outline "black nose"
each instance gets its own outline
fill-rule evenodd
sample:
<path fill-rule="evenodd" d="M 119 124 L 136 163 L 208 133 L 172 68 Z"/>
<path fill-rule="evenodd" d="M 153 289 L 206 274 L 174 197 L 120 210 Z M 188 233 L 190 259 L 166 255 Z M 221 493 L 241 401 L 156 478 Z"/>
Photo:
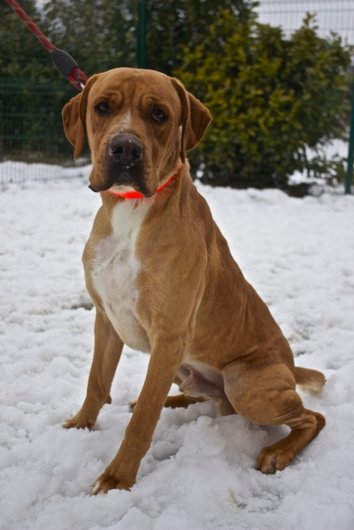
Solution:
<path fill-rule="evenodd" d="M 131 168 L 143 158 L 143 147 L 139 139 L 131 133 L 121 133 L 114 137 L 113 137 L 109 145 L 108 154 L 111 159 L 122 168 L 127 169 Z"/>

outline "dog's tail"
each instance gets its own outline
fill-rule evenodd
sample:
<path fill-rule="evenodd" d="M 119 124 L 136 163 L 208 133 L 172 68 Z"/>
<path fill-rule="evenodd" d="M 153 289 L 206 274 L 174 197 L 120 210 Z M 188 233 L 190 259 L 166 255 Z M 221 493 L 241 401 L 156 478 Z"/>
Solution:
<path fill-rule="evenodd" d="M 322 388 L 326 382 L 324 375 L 320 372 L 316 370 L 299 367 L 295 367 L 294 373 L 295 377 L 296 383 L 303 387 L 303 388 L 312 392 L 316 393 L 320 392 Z"/>

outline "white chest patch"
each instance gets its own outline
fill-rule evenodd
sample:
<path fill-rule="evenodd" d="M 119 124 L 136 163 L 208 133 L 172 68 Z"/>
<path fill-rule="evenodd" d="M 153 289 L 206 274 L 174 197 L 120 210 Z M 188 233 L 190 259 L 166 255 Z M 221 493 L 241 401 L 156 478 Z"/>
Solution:
<path fill-rule="evenodd" d="M 140 229 L 146 214 L 151 206 L 154 198 L 141 200 L 130 200 L 120 201 L 115 207 L 112 213 L 112 223 L 113 229 L 112 233 L 98 244 L 92 274 L 93 285 L 103 303 L 107 316 L 124 343 L 135 349 L 143 351 L 149 351 L 150 347 L 147 335 L 137 319 L 136 308 L 138 297 L 138 292 L 136 282 L 137 276 L 140 269 L 140 264 L 136 257 L 136 244 Z"/>

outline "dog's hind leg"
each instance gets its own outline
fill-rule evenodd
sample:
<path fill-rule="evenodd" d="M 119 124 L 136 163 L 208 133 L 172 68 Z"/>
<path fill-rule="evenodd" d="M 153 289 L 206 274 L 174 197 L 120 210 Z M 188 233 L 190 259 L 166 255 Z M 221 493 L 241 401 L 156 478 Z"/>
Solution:
<path fill-rule="evenodd" d="M 63 423 L 64 428 L 92 428 L 103 405 L 111 402 L 110 391 L 111 384 L 119 361 L 123 346 L 123 342 L 113 328 L 103 311 L 97 308 L 95 326 L 95 343 L 94 354 L 88 382 L 86 398 L 79 412 L 71 418 Z"/>
<path fill-rule="evenodd" d="M 191 397 L 183 393 L 178 395 L 172 396 L 168 396 L 165 402 L 164 407 L 173 408 L 180 408 L 178 407 L 187 408 L 189 405 L 194 404 L 200 402 L 204 402 L 205 398 L 201 397 L 199 398 Z"/>
<path fill-rule="evenodd" d="M 205 401 L 205 398 L 202 397 L 198 398 L 191 397 L 184 394 L 178 394 L 180 395 L 169 396 L 167 397 L 163 407 L 170 408 L 187 408 L 189 405 Z M 133 410 L 136 404 L 137 400 L 129 403 L 130 410 Z"/>
<path fill-rule="evenodd" d="M 284 469 L 293 459 L 312 439 L 316 437 L 325 424 L 325 419 L 321 414 L 304 408 L 302 412 L 296 415 L 292 419 L 287 419 L 282 422 L 289 426 L 291 430 L 290 434 L 285 438 L 263 449 L 257 459 L 256 468 L 264 473 L 274 473 L 275 471 Z"/>
<path fill-rule="evenodd" d="M 316 437 L 325 424 L 325 418 L 320 414 L 304 408 L 300 397 L 295 390 L 295 378 L 291 370 L 283 364 L 274 364 L 263 367 L 241 368 L 239 364 L 235 363 L 226 367 L 223 370 L 225 392 L 234 409 L 254 423 L 261 425 L 284 424 L 290 427 L 291 431 L 287 436 L 274 444 L 263 449 L 257 459 L 256 468 L 265 473 L 272 473 L 284 469 L 311 440 Z"/>
<path fill-rule="evenodd" d="M 178 395 L 172 396 L 168 396 L 165 402 L 164 407 L 171 408 L 186 408 L 190 405 L 195 403 L 208 401 L 208 397 L 192 397 L 182 393 Z M 232 407 L 230 403 L 226 397 L 223 399 L 216 400 L 217 409 L 220 415 L 224 416 L 225 415 L 235 414 L 235 411 Z"/>

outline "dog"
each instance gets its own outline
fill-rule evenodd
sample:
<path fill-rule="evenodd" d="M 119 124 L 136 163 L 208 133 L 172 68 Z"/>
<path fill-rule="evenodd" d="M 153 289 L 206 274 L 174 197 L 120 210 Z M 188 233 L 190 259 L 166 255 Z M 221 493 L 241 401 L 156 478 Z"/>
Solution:
<path fill-rule="evenodd" d="M 231 255 L 228 245 L 214 221 L 208 206 L 193 184 L 186 154 L 200 142 L 211 120 L 210 111 L 176 79 L 152 70 L 117 68 L 90 77 L 83 91 L 65 105 L 62 114 L 65 133 L 74 148 L 74 157 L 79 156 L 87 139 L 92 155 L 91 190 L 101 193 L 102 202 L 83 253 L 86 285 L 96 309 L 94 354 L 84 403 L 78 413 L 63 424 L 67 428 L 92 428 L 103 405 L 111 402 L 110 388 L 124 344 L 150 354 L 146 378 L 117 454 L 95 483 L 92 493 L 106 492 L 113 488 L 130 489 L 135 482 L 140 463 L 150 446 L 153 433 L 163 407 L 187 406 L 198 401 L 215 400 L 222 414 L 238 413 L 259 425 L 287 425 L 291 431 L 286 437 L 262 450 L 255 467 L 264 473 L 274 473 L 285 468 L 326 424 L 322 414 L 305 408 L 296 390 L 297 383 L 319 392 L 325 382 L 323 373 L 294 366 L 292 350 L 266 305 L 245 278 Z M 181 395 L 167 397 L 173 382 L 178 384 Z"/>

